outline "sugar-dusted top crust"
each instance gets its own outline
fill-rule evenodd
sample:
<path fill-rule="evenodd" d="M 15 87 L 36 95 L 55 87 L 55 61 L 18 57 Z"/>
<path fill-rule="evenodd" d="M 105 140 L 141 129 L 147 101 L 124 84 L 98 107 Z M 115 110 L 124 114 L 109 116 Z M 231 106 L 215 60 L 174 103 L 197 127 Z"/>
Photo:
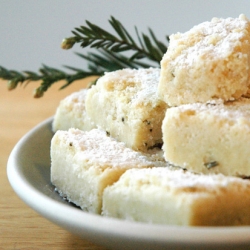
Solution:
<path fill-rule="evenodd" d="M 129 97 L 134 97 L 131 101 L 135 104 L 153 102 L 159 101 L 157 95 L 157 87 L 159 82 L 160 72 L 159 68 L 135 69 L 131 69 L 127 68 L 125 69 L 119 70 L 112 72 L 108 72 L 102 77 L 98 80 L 97 85 L 103 88 L 107 91 L 124 91 L 124 96 L 125 94 Z"/>
<path fill-rule="evenodd" d="M 195 26 L 187 32 L 174 34 L 170 36 L 170 43 L 168 49 L 161 62 L 161 73 L 158 91 L 160 97 L 171 106 L 175 106 L 188 103 L 201 102 L 206 102 L 213 99 L 234 100 L 239 98 L 247 93 L 249 88 L 250 80 L 250 22 L 243 14 L 236 18 L 214 18 L 209 22 L 204 22 Z"/>
<path fill-rule="evenodd" d="M 76 155 L 75 157 L 86 162 L 90 165 L 94 167 L 105 168 L 110 167 L 115 168 L 117 167 L 122 168 L 141 167 L 145 167 L 161 166 L 166 165 L 166 162 L 160 159 L 156 152 L 149 154 L 145 154 L 138 152 L 126 147 L 124 142 L 118 142 L 114 139 L 106 135 L 106 132 L 99 129 L 93 129 L 90 131 L 82 131 L 78 129 L 71 128 L 67 131 L 57 131 L 53 139 L 55 143 L 56 138 L 60 138 L 60 141 L 69 146 L 69 148 L 75 149 Z"/>
<path fill-rule="evenodd" d="M 192 116 L 193 115 L 204 115 L 204 119 L 210 115 L 214 117 L 217 121 L 220 120 L 226 120 L 230 121 L 231 124 L 236 123 L 241 123 L 249 126 L 249 131 L 250 129 L 250 99 L 246 98 L 241 98 L 239 99 L 231 102 L 231 101 L 224 103 L 218 103 L 214 102 L 203 104 L 201 103 L 187 104 L 176 107 L 172 114 L 177 113 L 175 114 L 181 113 Z M 168 111 L 171 112 L 171 110 Z"/>
<path fill-rule="evenodd" d="M 193 64 L 194 60 L 200 57 L 204 54 L 211 58 L 225 58 L 232 53 L 236 46 L 240 48 L 242 41 L 241 39 L 246 36 L 246 34 L 249 29 L 249 21 L 244 15 L 240 15 L 239 18 L 228 18 L 224 19 L 220 18 L 214 18 L 209 22 L 204 22 L 200 24 L 195 26 L 189 31 L 183 34 L 179 33 L 175 34 L 171 36 L 171 47 L 175 48 L 179 48 L 172 51 L 172 56 L 176 59 L 171 63 L 176 64 L 180 64 L 184 66 L 189 66 Z M 237 52 L 239 57 L 245 56 L 240 50 Z"/>
<path fill-rule="evenodd" d="M 82 90 L 75 92 L 69 95 L 65 98 L 62 100 L 61 100 L 60 104 L 63 104 L 64 108 L 67 108 L 70 112 L 73 109 L 77 111 L 78 112 L 84 110 L 85 112 L 85 101 L 88 89 L 82 89 Z"/>
<path fill-rule="evenodd" d="M 159 167 L 161 168 L 141 169 L 132 169 L 127 171 L 122 176 L 119 181 L 115 184 L 116 188 L 119 186 L 122 188 L 125 186 L 129 186 L 135 189 L 140 189 L 156 187 L 160 187 L 171 192 L 177 193 L 178 192 L 183 192 L 195 194 L 196 193 L 216 193 L 223 192 L 223 190 L 228 189 L 234 190 L 240 192 L 242 188 L 249 189 L 250 194 L 250 181 L 246 180 L 236 177 L 227 177 L 221 174 L 213 174 L 209 175 L 195 174 L 191 172 L 180 169 L 174 169 L 165 168 Z"/>
<path fill-rule="evenodd" d="M 96 126 L 90 119 L 86 112 L 85 103 L 87 93 L 90 89 L 82 89 L 82 90 L 72 93 L 62 100 L 61 100 L 59 105 L 57 108 L 53 121 L 52 125 L 52 129 L 54 132 L 58 130 L 67 130 L 67 129 L 72 127 L 77 128 L 84 130 L 89 130 L 96 127 Z"/>

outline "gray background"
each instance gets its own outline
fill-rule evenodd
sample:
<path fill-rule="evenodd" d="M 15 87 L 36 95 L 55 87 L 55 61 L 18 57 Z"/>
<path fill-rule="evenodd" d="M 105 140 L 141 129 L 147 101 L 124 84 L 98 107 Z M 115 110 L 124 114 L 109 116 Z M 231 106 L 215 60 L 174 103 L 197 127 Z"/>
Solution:
<path fill-rule="evenodd" d="M 37 70 L 43 64 L 62 69 L 62 65 L 69 65 L 83 68 L 86 66 L 83 60 L 77 57 L 73 52 L 79 52 L 84 53 L 85 51 L 77 45 L 71 50 L 65 51 L 60 48 L 60 44 L 63 38 L 71 36 L 71 30 L 84 24 L 86 19 L 105 28 L 111 30 L 107 20 L 112 15 L 121 21 L 130 32 L 134 34 L 134 26 L 136 25 L 140 31 L 147 32 L 147 28 L 150 27 L 154 30 L 157 37 L 163 40 L 165 35 L 174 33 L 179 31 L 184 32 L 200 22 L 211 20 L 212 17 L 237 17 L 242 13 L 250 18 L 250 0 L 186 0 L 128 0 L 124 1 L 106 0 L 97 0 L 93 1 L 87 0 L 38 0 L 0 0 L 0 65 L 10 69 L 23 70 Z"/>

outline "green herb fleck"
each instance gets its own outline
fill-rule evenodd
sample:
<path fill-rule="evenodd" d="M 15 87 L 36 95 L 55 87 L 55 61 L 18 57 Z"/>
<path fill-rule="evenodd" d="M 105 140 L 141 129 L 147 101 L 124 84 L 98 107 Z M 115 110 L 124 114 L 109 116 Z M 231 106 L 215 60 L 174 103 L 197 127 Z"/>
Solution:
<path fill-rule="evenodd" d="M 213 161 L 205 163 L 204 164 L 207 169 L 210 169 L 219 165 L 220 164 L 216 161 Z"/>

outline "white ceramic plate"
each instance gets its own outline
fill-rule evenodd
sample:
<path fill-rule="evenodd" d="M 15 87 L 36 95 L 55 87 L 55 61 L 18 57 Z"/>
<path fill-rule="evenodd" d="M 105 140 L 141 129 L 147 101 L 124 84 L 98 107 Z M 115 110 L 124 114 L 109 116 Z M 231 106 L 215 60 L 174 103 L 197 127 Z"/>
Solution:
<path fill-rule="evenodd" d="M 51 131 L 51 127 L 52 117 L 34 128 L 19 141 L 13 150 L 9 158 L 7 172 L 10 183 L 19 197 L 32 208 L 46 218 L 69 231 L 93 242 L 97 244 L 105 246 L 111 249 L 138 249 L 142 250 L 151 249 L 210 249 L 250 249 L 250 227 L 187 227 L 175 226 L 155 225 L 131 222 L 90 214 L 81 210 L 73 205 L 64 200 L 55 192 L 53 187 L 50 182 L 50 141 L 53 135 Z"/>

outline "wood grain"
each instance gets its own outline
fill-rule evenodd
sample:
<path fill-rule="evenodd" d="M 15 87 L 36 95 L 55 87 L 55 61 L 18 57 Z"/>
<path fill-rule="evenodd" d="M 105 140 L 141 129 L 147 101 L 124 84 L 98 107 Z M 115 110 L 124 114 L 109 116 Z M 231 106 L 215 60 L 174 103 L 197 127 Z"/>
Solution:
<path fill-rule="evenodd" d="M 12 189 L 8 181 L 6 173 L 6 169 L 8 157 L 14 146 L 21 137 L 36 125 L 54 114 L 59 101 L 71 93 L 85 87 L 89 80 L 79 81 L 73 84 L 64 90 L 58 90 L 62 84 L 60 82 L 54 86 L 40 99 L 34 99 L 32 96 L 33 89 L 37 86 L 37 83 L 31 83 L 25 87 L 19 87 L 11 92 L 7 90 L 5 81 L 0 80 L 0 138 L 1 142 L 0 147 L 0 188 L 1 192 L 0 199 L 0 249 L 9 250 L 20 249 L 31 250 L 44 249 L 48 250 L 53 249 L 62 250 L 73 249 L 104 250 L 104 247 L 94 245 L 90 242 L 81 239 L 58 227 L 36 213 L 19 199 Z"/>

